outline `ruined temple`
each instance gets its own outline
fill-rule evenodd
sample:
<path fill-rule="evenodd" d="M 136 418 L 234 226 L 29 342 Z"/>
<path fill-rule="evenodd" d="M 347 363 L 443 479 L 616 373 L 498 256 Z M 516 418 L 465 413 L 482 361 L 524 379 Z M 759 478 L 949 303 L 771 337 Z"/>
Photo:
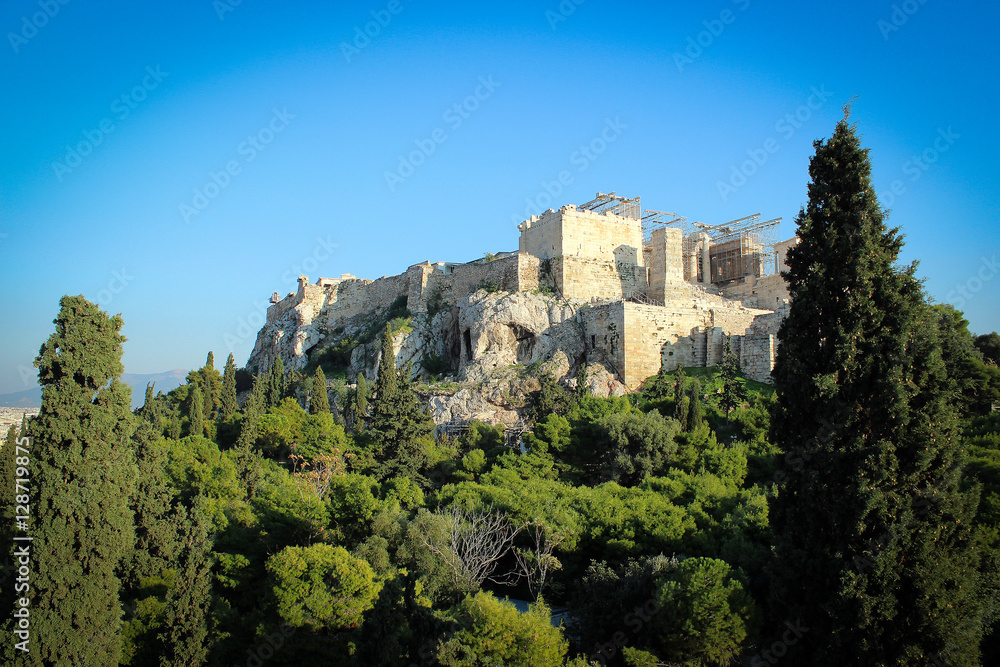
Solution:
<path fill-rule="evenodd" d="M 561 352 L 566 361 L 556 374 L 569 379 L 571 369 L 581 363 L 602 365 L 626 392 L 635 389 L 657 372 L 682 366 L 711 366 L 719 362 L 728 341 L 748 377 L 768 383 L 774 362 L 775 336 L 790 299 L 782 276 L 786 251 L 796 240 L 776 241 L 779 219 L 760 221 L 760 213 L 720 225 L 709 225 L 669 213 L 641 209 L 640 199 L 600 193 L 593 201 L 549 210 L 520 223 L 518 249 L 463 263 L 427 262 L 413 265 L 400 274 L 367 281 L 348 274 L 312 282 L 300 276 L 298 290 L 282 298 L 274 297 L 248 366 L 261 372 L 280 354 L 287 368 L 302 368 L 310 356 L 403 300 L 413 317 L 413 328 L 397 337 L 398 362 L 411 361 L 417 374 L 425 358 L 445 359 L 459 380 L 486 377 L 492 369 L 546 361 Z M 371 370 L 373 360 L 370 348 L 351 360 L 354 367 Z"/>

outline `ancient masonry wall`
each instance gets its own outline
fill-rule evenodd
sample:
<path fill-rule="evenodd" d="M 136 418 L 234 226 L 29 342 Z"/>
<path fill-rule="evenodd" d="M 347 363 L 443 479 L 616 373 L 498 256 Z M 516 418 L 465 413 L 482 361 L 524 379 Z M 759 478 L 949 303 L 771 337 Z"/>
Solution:
<path fill-rule="evenodd" d="M 633 389 L 662 369 L 669 371 L 679 366 L 710 366 L 718 363 L 722 358 L 726 340 L 745 333 L 756 317 L 766 312 L 743 308 L 738 306 L 712 307 L 696 304 L 686 307 L 676 303 L 666 307 L 628 302 L 610 304 L 614 329 L 620 333 L 619 349 L 606 350 L 615 359 L 624 384 Z M 734 346 L 739 350 L 740 342 L 733 338 Z"/>
<path fill-rule="evenodd" d="M 623 377 L 625 358 L 622 334 L 624 325 L 623 302 L 616 302 L 582 308 L 578 314 L 583 323 L 584 335 L 584 343 L 589 362 L 602 362 L 621 378 Z"/>
<path fill-rule="evenodd" d="M 780 274 L 773 274 L 762 277 L 747 276 L 745 283 L 727 285 L 723 290 L 724 295 L 729 299 L 740 300 L 746 307 L 775 310 L 790 300 L 786 282 Z"/>
<path fill-rule="evenodd" d="M 651 236 L 651 241 L 648 247 L 649 253 L 646 261 L 649 268 L 648 278 L 649 286 L 648 294 L 649 298 L 666 304 L 666 297 L 665 293 L 667 284 L 684 282 L 684 270 L 682 258 L 682 245 L 683 233 L 679 228 L 667 227 L 654 230 Z"/>
<path fill-rule="evenodd" d="M 631 292 L 645 291 L 647 284 L 647 272 L 642 254 L 642 230 L 638 221 L 623 217 L 578 210 L 572 205 L 562 207 L 557 211 L 549 210 L 541 216 L 534 216 L 520 225 L 519 251 L 548 261 L 556 288 L 563 297 L 573 299 L 618 299 Z"/>
<path fill-rule="evenodd" d="M 749 378 L 760 382 L 771 383 L 777 345 L 777 333 L 784 318 L 787 313 L 787 306 L 778 311 L 758 316 L 743 338 L 740 353 L 740 364 L 745 376 Z"/>

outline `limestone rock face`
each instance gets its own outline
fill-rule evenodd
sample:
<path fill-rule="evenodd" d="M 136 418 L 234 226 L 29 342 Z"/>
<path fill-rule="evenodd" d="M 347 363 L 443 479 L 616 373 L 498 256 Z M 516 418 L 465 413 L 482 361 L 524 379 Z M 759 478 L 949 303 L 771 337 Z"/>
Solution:
<path fill-rule="evenodd" d="M 270 315 L 258 334 L 255 345 L 247 364 L 248 368 L 260 373 L 270 368 L 277 356 L 281 356 L 285 368 L 289 370 L 301 370 L 306 364 L 308 360 L 307 352 L 324 338 L 325 332 L 317 319 L 317 305 L 311 302 L 303 302 L 276 315 Z"/>
<path fill-rule="evenodd" d="M 445 382 L 421 387 L 437 423 L 475 419 L 496 424 L 513 424 L 527 411 L 530 393 L 539 389 L 537 374 L 548 373 L 566 386 L 575 386 L 575 374 L 580 363 L 588 359 L 580 309 L 588 304 L 530 293 L 488 292 L 482 289 L 430 317 L 425 312 L 416 315 L 392 337 L 397 368 L 410 367 L 414 379 L 443 375 Z M 362 372 L 369 381 L 374 381 L 381 354 L 380 338 L 372 333 L 380 326 L 375 312 L 353 317 L 332 330 L 326 328 L 324 313 L 313 304 L 303 303 L 269 320 L 261 330 L 247 366 L 263 373 L 279 354 L 288 370 L 302 370 L 311 356 L 344 339 L 371 339 L 353 346 L 347 371 L 349 383 Z M 596 395 L 622 394 L 625 389 L 609 369 L 590 358 L 588 366 L 588 383 Z"/>

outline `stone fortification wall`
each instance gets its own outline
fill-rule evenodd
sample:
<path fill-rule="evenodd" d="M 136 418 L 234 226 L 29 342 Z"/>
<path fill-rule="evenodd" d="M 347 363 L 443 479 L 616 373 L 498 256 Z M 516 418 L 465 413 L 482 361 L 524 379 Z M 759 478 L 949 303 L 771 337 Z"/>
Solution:
<path fill-rule="evenodd" d="M 651 240 L 647 247 L 648 253 L 646 264 L 649 268 L 649 282 L 648 297 L 662 303 L 666 303 L 666 286 L 684 282 L 684 270 L 682 258 L 682 245 L 683 233 L 679 228 L 667 227 L 654 230 L 651 236 Z"/>
<path fill-rule="evenodd" d="M 740 353 L 740 364 L 745 376 L 749 378 L 760 382 L 771 383 L 777 345 L 777 333 L 787 312 L 787 305 L 777 311 L 757 316 L 743 338 Z"/>
<path fill-rule="evenodd" d="M 609 305 L 614 308 L 620 308 L 621 321 L 614 324 L 621 333 L 621 351 L 614 355 L 623 383 L 633 389 L 662 369 L 669 372 L 679 366 L 710 366 L 721 362 L 726 340 L 746 333 L 756 317 L 766 312 L 743 308 L 739 303 L 713 307 L 705 303 L 677 304 L 661 306 L 624 302 Z"/>
<path fill-rule="evenodd" d="M 514 292 L 519 291 L 519 263 L 517 254 L 489 262 L 464 264 L 453 266 L 451 290 L 455 301 L 470 295 L 480 288 L 485 288 L 491 291 L 507 291 Z"/>
<path fill-rule="evenodd" d="M 745 283 L 731 284 L 723 288 L 724 295 L 730 299 L 739 300 L 748 307 L 771 310 L 775 310 L 790 300 L 786 282 L 779 273 L 760 277 L 748 276 Z"/>
<path fill-rule="evenodd" d="M 529 254 L 542 259 L 552 258 L 562 255 L 562 212 L 550 209 L 539 216 L 533 216 L 519 225 L 520 234 L 519 241 L 519 252 Z"/>
<path fill-rule="evenodd" d="M 645 291 L 647 284 L 647 273 L 644 262 L 641 225 L 638 221 L 618 216 L 577 210 L 575 206 L 570 205 L 531 218 L 520 225 L 519 251 L 550 262 L 552 276 L 557 290 L 563 297 L 571 299 L 618 299 L 630 292 Z"/>

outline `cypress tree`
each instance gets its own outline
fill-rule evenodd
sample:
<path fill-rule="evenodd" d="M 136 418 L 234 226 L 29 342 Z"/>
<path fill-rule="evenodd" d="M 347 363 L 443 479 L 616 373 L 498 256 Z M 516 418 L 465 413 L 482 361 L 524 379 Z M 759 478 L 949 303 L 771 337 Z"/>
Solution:
<path fill-rule="evenodd" d="M 722 365 L 720 363 L 720 375 L 723 382 L 722 394 L 720 402 L 726 413 L 727 423 L 731 411 L 747 400 L 748 396 L 745 386 L 738 377 L 740 371 L 739 362 L 735 354 L 731 350 L 730 343 L 727 339 Z"/>
<path fill-rule="evenodd" d="M 321 367 L 317 367 L 316 371 L 312 379 L 310 398 L 310 413 L 315 414 L 321 414 L 330 412 L 330 406 L 326 378 Z"/>
<path fill-rule="evenodd" d="M 976 598 L 978 557 L 970 524 L 978 492 L 962 493 L 958 486 L 962 458 L 954 411 L 947 398 L 954 389 L 943 365 L 936 330 L 913 267 L 894 267 L 903 243 L 897 228 L 887 229 L 871 183 L 869 157 L 845 114 L 829 141 L 814 141 L 807 206 L 797 217 L 799 245 L 789 250 L 787 280 L 792 302 L 778 335 L 780 343 L 774 372 L 777 401 L 772 422 L 772 437 L 784 452 L 776 478 L 782 485 L 770 508 L 776 555 L 770 590 L 773 629 L 790 622 L 809 629 L 798 643 L 789 647 L 788 662 L 813 665 L 870 664 L 977 664 L 982 612 Z"/>
<path fill-rule="evenodd" d="M 120 582 L 115 573 L 120 560 L 128 555 L 134 540 L 133 519 L 129 501 L 135 489 L 136 469 L 130 439 L 133 429 L 129 387 L 120 382 L 122 349 L 121 316 L 109 317 L 81 296 L 64 296 L 56 322 L 56 330 L 42 346 L 36 361 L 42 392 L 41 409 L 31 428 L 34 494 L 31 522 L 33 574 L 31 619 L 33 643 L 31 653 L 23 656 L 29 664 L 116 665 L 119 660 L 122 609 L 119 600 Z"/>
<path fill-rule="evenodd" d="M 363 373 L 359 373 L 357 379 L 353 402 L 351 408 L 353 429 L 357 432 L 364 432 L 366 421 L 368 417 L 368 410 L 369 388 Z"/>
<path fill-rule="evenodd" d="M 419 479 L 418 471 L 424 463 L 424 448 L 423 439 L 428 437 L 433 430 L 433 422 L 421 405 L 405 378 L 400 376 L 395 366 L 395 358 L 391 337 L 386 326 L 382 339 L 382 353 L 371 406 L 371 417 L 367 433 L 377 456 L 381 459 L 380 476 L 384 478 L 399 476 Z"/>
<path fill-rule="evenodd" d="M 203 415 L 205 420 L 214 420 L 221 404 L 222 379 L 219 373 L 214 366 L 214 353 L 209 350 L 205 366 L 199 371 L 204 402 Z"/>
<path fill-rule="evenodd" d="M 181 506 L 177 508 L 175 528 L 180 549 L 178 556 L 177 576 L 174 585 L 167 593 L 163 627 L 158 636 L 159 643 L 163 648 L 159 664 L 176 665 L 204 665 L 209 651 L 208 640 L 208 622 L 212 580 L 211 567 L 211 545 L 208 538 L 208 526 L 200 508 L 200 500 L 196 500 L 195 505 L 188 510 Z"/>
<path fill-rule="evenodd" d="M 236 367 L 233 354 L 229 354 L 224 370 L 223 381 L 220 397 L 220 416 L 225 419 L 236 413 L 238 409 L 236 386 Z"/>
<path fill-rule="evenodd" d="M 204 664 L 205 634 L 202 630 L 207 621 L 207 607 L 211 596 L 205 581 L 209 575 L 208 544 L 199 513 L 186 508 L 166 480 L 167 451 L 149 424 L 141 423 L 134 437 L 140 484 L 134 502 L 135 548 L 131 559 L 124 568 L 124 598 L 130 610 L 142 605 L 149 609 L 149 598 L 154 598 L 163 611 L 154 621 L 130 613 L 125 616 L 132 627 L 126 644 L 128 664 L 160 664 L 162 655 L 171 657 L 166 664 Z M 196 601 L 191 595 L 196 589 L 199 595 Z M 164 586 L 165 592 L 157 591 Z"/>
<path fill-rule="evenodd" d="M 694 377 L 689 392 L 687 430 L 692 431 L 696 430 L 702 423 L 704 418 L 704 414 L 701 399 L 701 385 L 698 379 Z"/>
<path fill-rule="evenodd" d="M 261 472 L 260 468 L 262 456 L 259 450 L 254 447 L 257 437 L 260 417 L 265 413 L 266 395 L 270 386 L 269 379 L 259 376 L 254 379 L 253 389 L 244 406 L 244 416 L 240 434 L 236 447 L 236 461 L 239 473 L 246 487 L 249 496 L 253 497 L 261 481 Z"/>
<path fill-rule="evenodd" d="M 204 436 L 203 400 L 201 391 L 197 383 L 192 385 L 189 393 L 187 409 L 187 414 L 189 421 L 189 435 Z"/>
<path fill-rule="evenodd" d="M 285 375 L 283 362 L 280 356 L 276 356 L 275 360 L 271 367 L 268 378 L 268 389 L 266 397 L 266 408 L 276 407 L 284 397 L 287 390 L 287 381 Z"/>
<path fill-rule="evenodd" d="M 673 398 L 676 404 L 681 403 L 684 396 L 686 377 L 684 370 L 682 366 L 678 366 L 675 370 L 674 375 L 674 391 Z"/>

